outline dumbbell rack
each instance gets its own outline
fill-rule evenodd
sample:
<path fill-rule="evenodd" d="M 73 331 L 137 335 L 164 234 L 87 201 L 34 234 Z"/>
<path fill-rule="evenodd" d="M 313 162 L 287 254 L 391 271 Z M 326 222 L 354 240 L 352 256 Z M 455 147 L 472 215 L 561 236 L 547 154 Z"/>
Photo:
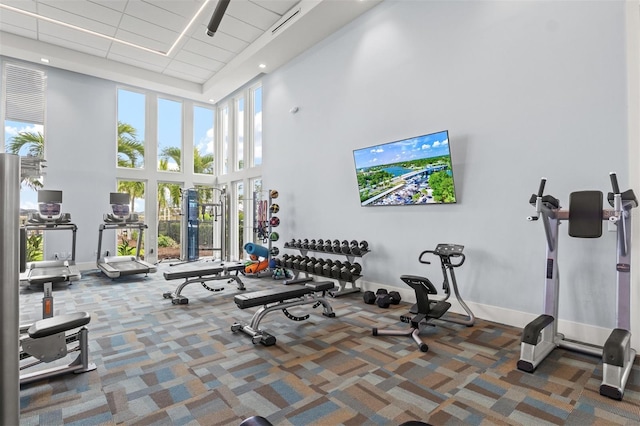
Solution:
<path fill-rule="evenodd" d="M 338 297 L 347 294 L 356 293 L 361 291 L 360 287 L 356 287 L 356 281 L 363 276 L 361 274 L 353 275 L 351 280 L 345 280 L 340 278 L 328 277 L 324 275 L 313 273 L 307 270 L 292 268 L 287 268 L 292 270 L 294 274 L 294 278 L 292 281 L 298 280 L 301 272 L 303 273 L 305 278 L 311 278 L 311 275 L 337 280 L 339 286 L 339 290 L 327 292 L 333 297 Z M 300 252 L 302 256 L 307 256 L 308 252 L 317 253 L 325 253 L 337 256 L 345 256 L 350 263 L 354 263 L 355 258 L 361 258 L 366 254 L 370 252 L 370 250 L 364 250 L 359 254 L 355 254 L 304 248 L 298 247 L 292 247 L 285 244 L 284 248 L 292 250 L 296 250 Z M 346 288 L 349 283 L 350 288 Z"/>

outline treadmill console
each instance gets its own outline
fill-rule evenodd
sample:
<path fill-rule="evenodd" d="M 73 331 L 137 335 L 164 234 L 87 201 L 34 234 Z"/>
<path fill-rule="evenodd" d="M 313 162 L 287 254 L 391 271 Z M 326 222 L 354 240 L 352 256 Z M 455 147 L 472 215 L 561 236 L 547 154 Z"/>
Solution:
<path fill-rule="evenodd" d="M 111 213 L 104 214 L 103 218 L 106 223 L 127 223 L 138 222 L 138 215 L 130 212 L 129 199 L 130 201 L 129 194 L 123 193 L 111 193 L 110 195 Z"/>
<path fill-rule="evenodd" d="M 28 222 L 33 224 L 56 223 L 54 224 L 69 223 L 71 219 L 69 213 L 61 213 L 62 197 L 62 191 L 50 190 L 38 190 L 38 212 L 33 212 L 28 214 Z"/>

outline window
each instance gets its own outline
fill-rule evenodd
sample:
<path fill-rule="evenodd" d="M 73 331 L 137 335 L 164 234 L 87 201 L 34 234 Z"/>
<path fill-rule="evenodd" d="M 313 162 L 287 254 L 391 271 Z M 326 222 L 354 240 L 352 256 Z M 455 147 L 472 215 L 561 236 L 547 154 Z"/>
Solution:
<path fill-rule="evenodd" d="M 180 102 L 160 98 L 158 101 L 158 115 L 157 119 L 158 127 L 158 170 L 176 172 L 181 170 L 182 131 L 182 103 Z"/>
<path fill-rule="evenodd" d="M 244 196 L 244 186 L 242 182 L 235 182 L 235 211 L 237 211 L 237 221 L 236 223 L 237 227 L 236 229 L 238 241 L 237 252 L 237 259 L 243 259 L 244 255 L 244 204 L 243 200 Z"/>
<path fill-rule="evenodd" d="M 146 96 L 143 94 L 122 89 L 118 89 L 118 118 L 117 141 L 117 166 L 127 168 L 144 168 L 145 136 Z"/>
<path fill-rule="evenodd" d="M 130 212 L 137 214 L 141 222 L 145 222 L 145 183 L 141 181 L 129 181 L 119 180 L 117 184 L 117 192 L 129 194 L 130 200 Z M 139 235 L 138 230 L 132 229 L 118 229 L 116 232 L 116 239 L 117 255 L 122 256 L 135 255 L 137 248 L 137 242 Z M 144 241 L 142 241 L 143 246 L 141 246 L 140 255 L 144 260 Z"/>
<path fill-rule="evenodd" d="M 226 106 L 222 108 L 220 118 L 221 133 L 222 159 L 222 164 L 221 170 L 223 175 L 228 173 L 228 157 L 229 135 L 229 108 Z"/>
<path fill-rule="evenodd" d="M 201 174 L 214 174 L 214 123 L 215 111 L 211 109 L 198 106 L 194 106 L 194 120 L 193 127 L 194 138 L 193 142 L 194 150 L 194 157 L 193 172 Z"/>
<path fill-rule="evenodd" d="M 236 122 L 235 141 L 235 154 L 236 166 L 235 171 L 243 170 L 244 166 L 244 159 L 243 155 L 244 149 L 243 142 L 244 144 L 244 127 L 245 123 L 244 116 L 244 96 L 236 100 L 236 117 L 235 124 Z"/>
<path fill-rule="evenodd" d="M 253 139 L 252 162 L 253 166 L 258 166 L 262 164 L 262 87 L 260 86 L 253 90 Z"/>
<path fill-rule="evenodd" d="M 158 214 L 158 234 L 157 238 L 158 244 L 158 259 L 179 259 L 181 256 L 181 222 L 182 218 L 181 211 L 181 184 L 160 182 L 158 185 L 158 204 L 157 208 Z"/>

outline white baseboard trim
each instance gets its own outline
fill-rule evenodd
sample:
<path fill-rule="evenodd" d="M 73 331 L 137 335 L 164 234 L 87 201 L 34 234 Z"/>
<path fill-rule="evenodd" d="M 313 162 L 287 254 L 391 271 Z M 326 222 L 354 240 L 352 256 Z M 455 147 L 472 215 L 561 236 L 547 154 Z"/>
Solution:
<path fill-rule="evenodd" d="M 520 328 L 524 328 L 527 324 L 539 316 L 539 314 L 532 314 L 506 308 L 471 302 L 465 300 L 465 302 L 476 318 Z M 612 330 L 611 329 L 559 319 L 558 325 L 558 331 L 563 334 L 565 338 L 581 342 L 600 346 L 604 345 Z M 412 304 L 416 302 L 415 293 L 410 287 L 403 288 L 362 281 L 359 282 L 362 291 L 371 291 L 375 292 L 382 288 L 388 291 L 396 291 L 400 293 L 403 302 L 411 303 Z M 452 305 L 450 312 L 459 314 L 466 314 L 454 296 L 448 300 Z"/>

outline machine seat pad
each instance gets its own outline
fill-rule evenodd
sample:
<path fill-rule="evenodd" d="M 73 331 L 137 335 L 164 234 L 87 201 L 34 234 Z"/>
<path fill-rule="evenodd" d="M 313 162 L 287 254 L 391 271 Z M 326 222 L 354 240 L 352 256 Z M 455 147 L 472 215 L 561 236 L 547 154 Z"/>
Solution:
<path fill-rule="evenodd" d="M 284 287 L 258 291 L 234 296 L 234 301 L 239 308 L 243 309 L 278 302 L 282 302 L 291 299 L 295 299 L 314 292 L 312 288 L 305 286 L 294 287 Z"/>
<path fill-rule="evenodd" d="M 163 273 L 165 280 L 185 279 L 199 277 L 206 277 L 219 274 L 226 271 L 243 271 L 245 267 L 243 263 L 236 263 L 232 264 L 218 264 L 214 266 L 201 267 L 190 269 L 185 269 L 169 272 L 165 272 Z"/>
<path fill-rule="evenodd" d="M 430 310 L 427 316 L 427 317 L 436 319 L 442 317 L 448 310 L 451 306 L 452 305 L 448 302 L 444 301 L 438 301 L 430 306 Z"/>
<path fill-rule="evenodd" d="M 306 287 L 310 288 L 315 292 L 324 291 L 333 289 L 335 286 L 334 282 L 328 281 L 322 281 L 320 282 L 310 282 L 305 284 Z"/>
<path fill-rule="evenodd" d="M 50 318 L 39 320 L 29 327 L 28 333 L 31 338 L 40 338 L 84 326 L 90 322 L 91 318 L 90 314 L 86 312 L 78 312 L 71 314 L 67 314 L 56 316 Z"/>

